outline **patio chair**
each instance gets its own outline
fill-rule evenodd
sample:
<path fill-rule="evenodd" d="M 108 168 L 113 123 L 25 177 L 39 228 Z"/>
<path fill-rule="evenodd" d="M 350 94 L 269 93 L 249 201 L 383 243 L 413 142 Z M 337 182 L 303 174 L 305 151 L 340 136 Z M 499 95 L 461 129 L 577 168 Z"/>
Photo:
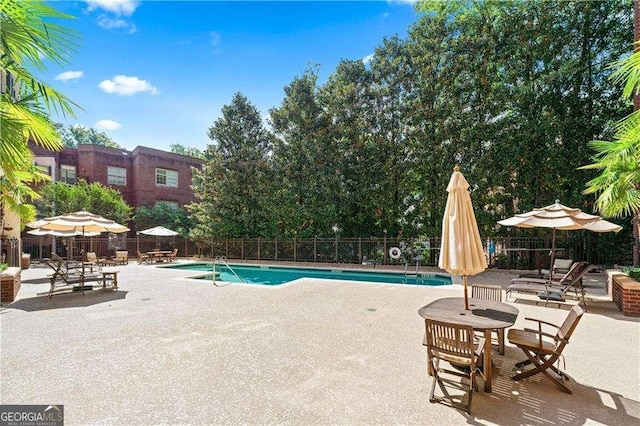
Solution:
<path fill-rule="evenodd" d="M 50 280 L 50 289 L 48 295 L 49 299 L 58 290 L 64 287 L 69 287 L 79 283 L 81 276 L 81 263 L 74 262 L 70 263 L 56 254 L 52 252 L 50 260 L 47 264 L 50 267 L 55 271 L 49 276 Z M 82 290 L 84 295 L 84 287 L 80 290 Z"/>
<path fill-rule="evenodd" d="M 91 263 L 96 264 L 98 263 L 98 259 L 96 253 L 94 252 L 87 252 L 86 255 L 87 263 Z"/>
<path fill-rule="evenodd" d="M 174 248 L 171 254 L 168 255 L 168 262 L 172 262 L 176 260 L 176 258 L 178 250 L 177 248 Z"/>
<path fill-rule="evenodd" d="M 551 269 L 551 273 L 555 275 L 556 274 L 560 274 L 564 275 L 564 274 L 568 273 L 574 263 L 575 262 L 571 259 L 556 258 Z M 550 271 L 543 269 L 540 271 L 544 274 L 548 275 Z"/>
<path fill-rule="evenodd" d="M 484 337 L 474 341 L 474 333 L 472 327 L 425 319 L 426 336 L 423 343 L 427 346 L 428 373 L 434 376 L 429 397 L 430 402 L 445 402 L 455 408 L 463 409 L 470 414 L 473 391 L 477 389 L 476 376 L 478 372 L 482 374 L 478 368 L 478 364 L 484 344 Z M 468 392 L 467 404 L 463 406 L 461 397 L 460 403 L 455 401 L 448 392 L 444 382 L 456 385 Z M 459 371 L 440 367 L 440 360 L 453 364 L 458 368 L 463 367 Z M 462 378 L 462 382 L 455 382 L 442 376 L 444 374 L 451 375 Z M 436 381 L 445 396 L 435 397 L 435 389 Z"/>
<path fill-rule="evenodd" d="M 570 290 L 574 290 L 578 299 L 586 306 L 585 293 L 582 283 L 582 279 L 587 273 L 596 268 L 596 265 L 591 265 L 586 262 L 575 262 L 567 274 L 557 281 L 553 280 L 550 285 L 546 279 L 526 278 L 513 278 L 506 291 L 507 299 L 513 291 L 538 294 L 539 297 L 545 299 L 545 307 L 549 300 L 558 301 L 564 301 L 564 297 Z"/>
<path fill-rule="evenodd" d="M 107 260 L 106 258 L 98 258 L 95 252 L 87 252 L 86 255 L 86 259 L 85 266 L 89 268 L 91 272 L 95 272 L 94 271 L 95 268 L 98 272 L 101 270 L 101 266 L 105 264 Z"/>
<path fill-rule="evenodd" d="M 128 251 L 124 250 L 116 250 L 114 260 L 115 263 L 118 263 L 123 265 L 127 265 L 128 263 Z"/>
<path fill-rule="evenodd" d="M 151 263 L 151 259 L 148 254 L 144 253 L 142 253 L 139 249 L 138 252 L 138 264 L 140 264 L 147 263 L 147 264 Z"/>
<path fill-rule="evenodd" d="M 571 394 L 571 390 L 564 385 L 563 380 L 569 380 L 567 375 L 553 365 L 560 357 L 584 312 L 579 306 L 574 306 L 569 313 L 563 324 L 559 327 L 549 322 L 531 318 L 525 318 L 538 323 L 538 329 L 536 330 L 526 328 L 522 330 L 518 329 L 510 329 L 508 333 L 508 340 L 513 344 L 522 349 L 528 359 L 517 363 L 515 367 L 519 368 L 532 363 L 534 368 L 526 371 L 522 369 L 520 373 L 513 376 L 513 380 L 517 381 L 537 374 L 542 373 L 564 392 Z M 554 336 L 543 331 L 543 324 L 558 329 Z M 548 371 L 556 372 L 556 377 Z M 542 338 L 546 337 L 552 340 Z"/>
<path fill-rule="evenodd" d="M 472 298 L 476 299 L 497 301 L 502 303 L 502 287 L 498 285 L 480 284 L 472 284 Z M 503 329 L 493 330 L 497 333 L 498 351 L 502 356 L 504 354 L 505 330 Z"/>

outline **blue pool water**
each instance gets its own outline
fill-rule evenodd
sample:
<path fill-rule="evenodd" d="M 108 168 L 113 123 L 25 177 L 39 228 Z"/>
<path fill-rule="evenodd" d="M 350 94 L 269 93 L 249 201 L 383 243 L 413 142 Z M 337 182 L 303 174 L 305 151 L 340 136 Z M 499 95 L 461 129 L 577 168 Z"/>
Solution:
<path fill-rule="evenodd" d="M 372 282 L 396 284 L 431 286 L 451 285 L 451 277 L 434 274 L 405 275 L 401 273 L 354 271 L 331 269 L 320 269 L 285 267 L 237 265 L 231 265 L 234 271 L 241 277 L 243 282 L 247 283 L 267 285 L 278 285 L 302 278 L 314 278 Z M 196 278 L 202 280 L 212 280 L 212 263 L 193 263 L 167 266 L 173 269 L 180 269 L 197 271 L 207 273 Z M 224 265 L 216 265 L 216 271 L 221 274 L 215 281 L 234 282 L 242 282 Z"/>

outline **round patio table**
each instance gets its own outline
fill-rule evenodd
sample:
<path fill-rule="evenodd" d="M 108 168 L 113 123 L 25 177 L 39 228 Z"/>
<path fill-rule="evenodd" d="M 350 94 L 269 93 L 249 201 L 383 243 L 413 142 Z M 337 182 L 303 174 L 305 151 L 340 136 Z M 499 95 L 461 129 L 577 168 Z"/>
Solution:
<path fill-rule="evenodd" d="M 492 388 L 491 337 L 492 330 L 508 328 L 514 324 L 519 312 L 517 308 L 510 304 L 494 301 L 469 298 L 469 310 L 464 310 L 464 297 L 446 298 L 436 300 L 420 308 L 418 312 L 422 318 L 462 325 L 470 325 L 475 330 L 484 332 L 485 340 L 483 363 L 485 380 L 484 385 L 485 392 L 491 392 Z"/>

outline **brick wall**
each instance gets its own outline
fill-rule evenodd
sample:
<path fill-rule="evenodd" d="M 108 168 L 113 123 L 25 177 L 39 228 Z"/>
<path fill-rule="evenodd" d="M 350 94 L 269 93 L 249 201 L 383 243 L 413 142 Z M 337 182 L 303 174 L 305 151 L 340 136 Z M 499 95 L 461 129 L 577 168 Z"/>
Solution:
<path fill-rule="evenodd" d="M 12 267 L 3 272 L 0 278 L 0 302 L 5 303 L 9 303 L 14 301 L 17 295 L 21 285 L 21 281 L 20 268 L 16 267 Z"/>
<path fill-rule="evenodd" d="M 614 303 L 622 313 L 626 316 L 640 317 L 640 283 L 632 279 L 625 274 L 613 272 L 615 273 L 609 273 L 608 282 L 608 289 L 612 297 Z"/>
<path fill-rule="evenodd" d="M 137 147 L 132 151 L 107 147 L 99 145 L 80 145 L 76 148 L 66 148 L 61 152 L 52 152 L 32 144 L 31 148 L 37 157 L 52 158 L 57 169 L 62 165 L 72 165 L 76 166 L 77 177 L 85 179 L 88 183 L 97 182 L 118 190 L 128 204 L 134 207 L 145 205 L 154 205 L 156 201 L 165 201 L 176 202 L 180 207 L 195 200 L 191 187 L 192 179 L 192 167 L 201 168 L 204 160 L 146 147 Z M 174 171 L 178 173 L 178 188 L 156 185 L 156 168 Z M 110 166 L 126 169 L 126 185 L 111 185 L 107 183 L 107 171 Z"/>

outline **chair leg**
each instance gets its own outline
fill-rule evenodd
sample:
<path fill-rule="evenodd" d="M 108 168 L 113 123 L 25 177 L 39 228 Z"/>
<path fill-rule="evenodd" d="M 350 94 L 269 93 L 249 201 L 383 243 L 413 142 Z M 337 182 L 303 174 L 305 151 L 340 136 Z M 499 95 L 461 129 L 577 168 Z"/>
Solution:
<path fill-rule="evenodd" d="M 530 364 L 531 364 L 531 361 L 529 359 L 518 362 L 514 365 L 519 368 L 520 367 Z"/>
<path fill-rule="evenodd" d="M 520 372 L 511 378 L 516 381 L 541 373 L 551 380 L 561 391 L 571 394 L 573 392 L 568 388 L 558 379 L 550 374 L 548 370 L 550 368 L 559 374 L 561 379 L 567 376 L 555 368 L 553 365 L 556 359 L 555 357 L 548 358 L 543 356 L 541 357 L 537 357 L 533 355 L 527 350 L 523 349 L 529 360 L 517 363 L 516 366 L 530 364 L 536 365 L 534 369 Z"/>
<path fill-rule="evenodd" d="M 472 397 L 474 392 L 473 390 L 475 383 L 475 377 L 474 375 L 472 380 L 471 378 L 471 381 L 470 388 L 468 394 L 468 398 L 466 406 L 466 410 L 467 414 L 470 414 L 471 407 L 472 401 Z"/>

